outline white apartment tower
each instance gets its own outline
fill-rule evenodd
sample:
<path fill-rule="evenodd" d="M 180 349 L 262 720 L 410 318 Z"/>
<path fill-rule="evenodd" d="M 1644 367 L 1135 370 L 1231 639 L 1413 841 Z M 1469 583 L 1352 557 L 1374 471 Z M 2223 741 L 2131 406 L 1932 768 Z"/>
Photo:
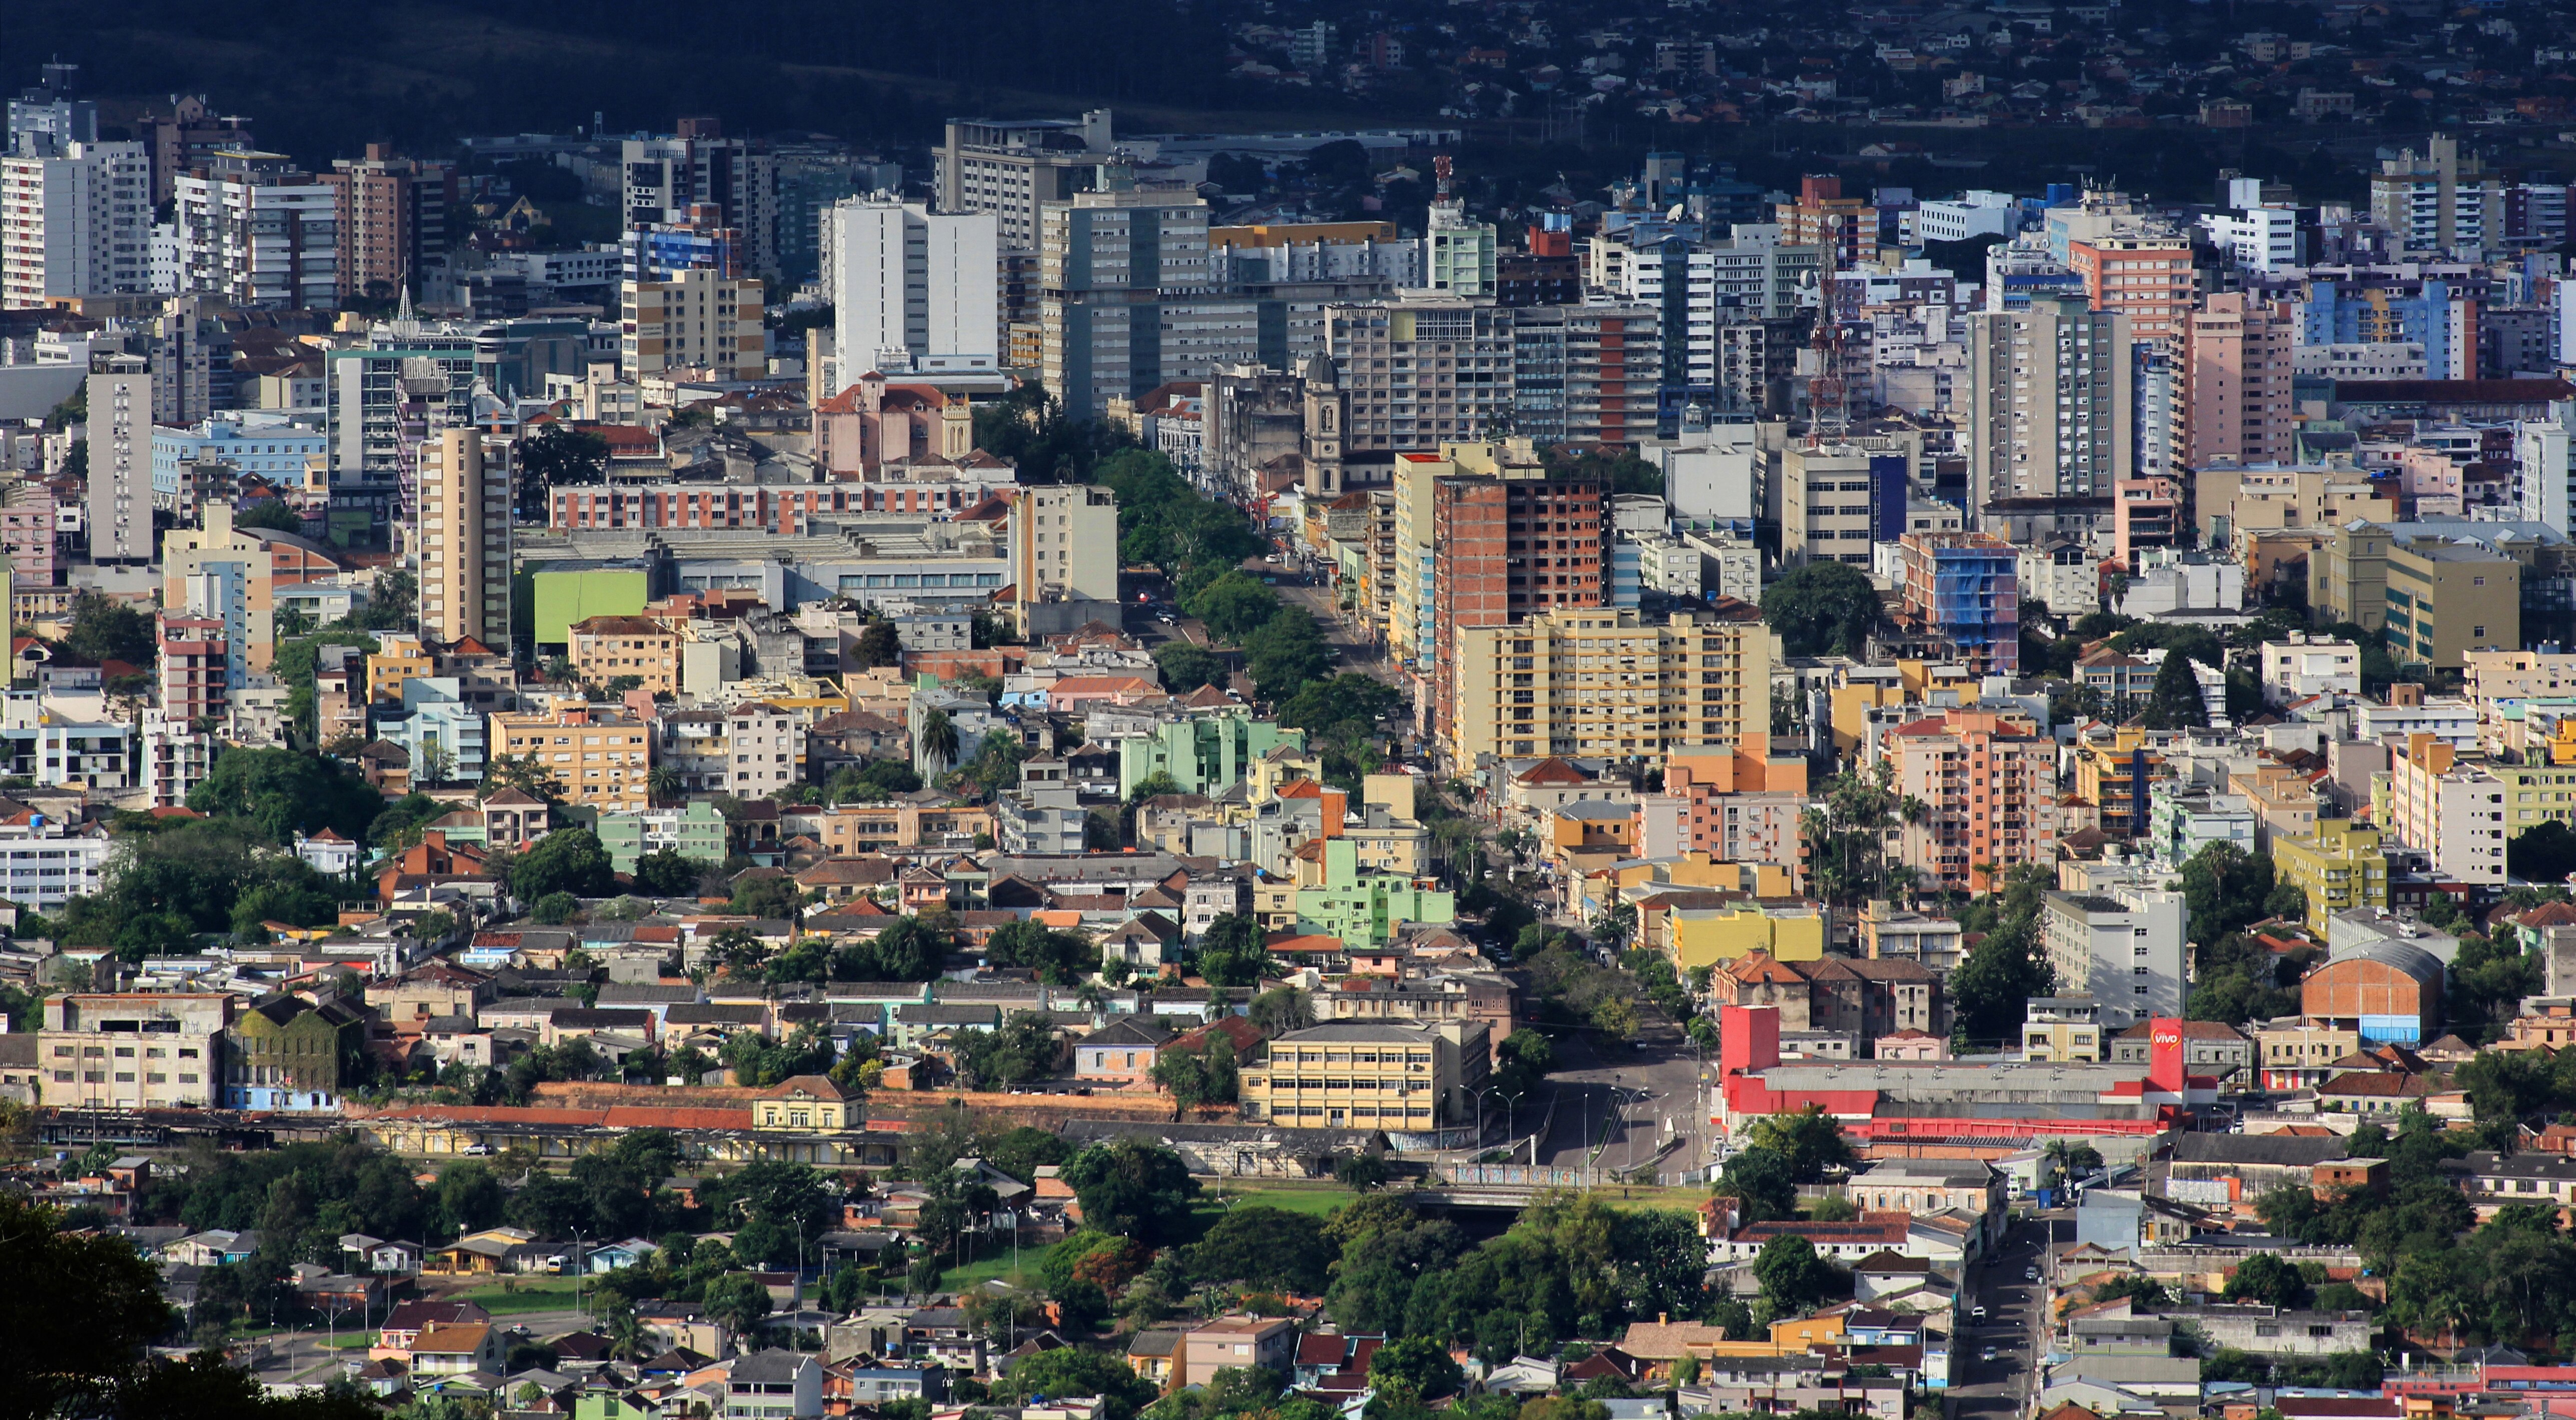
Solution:
<path fill-rule="evenodd" d="M 151 241 L 150 162 L 142 143 L 73 141 L 44 152 L 0 156 L 0 307 L 36 307 L 58 298 L 149 292 L 151 288 Z"/>
<path fill-rule="evenodd" d="M 178 291 L 221 296 L 235 306 L 327 310 L 337 305 L 337 194 L 329 184 L 298 170 L 282 154 L 219 151 L 207 168 L 179 176 L 174 183 Z"/>
<path fill-rule="evenodd" d="M 417 523 L 419 631 L 424 638 L 451 643 L 471 637 L 497 649 L 509 646 L 512 484 L 509 441 L 469 428 L 445 430 L 421 447 Z"/>
<path fill-rule="evenodd" d="M 822 278 L 835 310 L 835 345 L 845 384 L 869 369 L 931 371 L 997 368 L 1000 360 L 999 221 L 994 212 L 935 214 L 927 206 L 883 197 L 845 198 L 821 216 Z"/>
<path fill-rule="evenodd" d="M 2061 995 L 2088 995 L 2096 999 L 2104 1026 L 2122 1031 L 2144 1019 L 2181 1016 L 2185 1003 L 2184 971 L 2186 908 L 2180 892 L 2124 886 L 2105 894 L 2048 893 L 2042 923 L 2042 941 Z"/>
<path fill-rule="evenodd" d="M 115 354 L 95 356 L 86 389 L 88 462 L 87 518 L 92 561 L 100 563 L 144 563 L 154 556 L 152 477 L 152 377 L 142 356 Z"/>

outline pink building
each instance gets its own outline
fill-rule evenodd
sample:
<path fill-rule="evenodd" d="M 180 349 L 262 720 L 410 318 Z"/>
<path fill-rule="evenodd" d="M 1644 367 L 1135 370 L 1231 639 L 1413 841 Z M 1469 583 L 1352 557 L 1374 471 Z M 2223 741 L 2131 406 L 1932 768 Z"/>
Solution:
<path fill-rule="evenodd" d="M 2460 463 L 2446 451 L 2411 445 L 2400 452 L 2396 463 L 2401 495 L 2412 506 L 2405 511 L 2416 517 L 2465 516 L 2466 474 Z"/>
<path fill-rule="evenodd" d="M 938 455 L 953 459 L 965 457 L 973 448 L 972 418 L 963 400 L 952 401 L 940 390 L 928 384 L 893 384 L 883 373 L 871 372 L 814 408 L 814 461 L 829 474 L 844 477 L 871 476 L 885 463 Z"/>
<path fill-rule="evenodd" d="M 2144 548 L 2175 546 L 2182 513 L 2183 495 L 2179 482 L 2162 476 L 2118 480 L 2114 492 L 2115 536 L 2115 561 L 2124 569 L 2136 571 L 2135 553 Z"/>
<path fill-rule="evenodd" d="M 2222 458 L 2245 464 L 2288 463 L 2294 458 L 2292 396 L 2294 322 L 2286 305 L 2260 302 L 2241 292 L 2208 296 L 2204 309 L 2191 313 L 2183 324 L 2183 410 L 2177 425 L 2176 464 L 2192 469 Z"/>
<path fill-rule="evenodd" d="M 54 587 L 57 582 L 57 517 L 54 496 L 40 485 L 12 483 L 4 509 L 0 509 L 0 549 L 9 557 L 14 583 L 20 587 Z"/>
<path fill-rule="evenodd" d="M 1896 728 L 1884 739 L 1884 752 L 1894 758 L 1896 792 L 1922 801 L 1927 812 L 1902 828 L 1903 862 L 1919 873 L 1923 887 L 1981 892 L 1993 889 L 2000 871 L 2022 863 L 2053 863 L 2057 827 L 2055 742 L 2019 715 L 1990 711 L 1955 709 Z"/>

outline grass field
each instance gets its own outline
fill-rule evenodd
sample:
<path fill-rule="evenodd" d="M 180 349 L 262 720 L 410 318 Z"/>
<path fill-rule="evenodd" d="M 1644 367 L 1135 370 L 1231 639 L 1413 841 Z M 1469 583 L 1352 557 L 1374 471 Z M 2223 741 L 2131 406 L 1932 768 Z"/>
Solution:
<path fill-rule="evenodd" d="M 494 1314 L 565 1310 L 574 1306 L 579 1278 L 532 1278 L 515 1280 L 508 1291 L 498 1284 L 476 1287 L 449 1294 L 446 1299 L 472 1301 Z"/>

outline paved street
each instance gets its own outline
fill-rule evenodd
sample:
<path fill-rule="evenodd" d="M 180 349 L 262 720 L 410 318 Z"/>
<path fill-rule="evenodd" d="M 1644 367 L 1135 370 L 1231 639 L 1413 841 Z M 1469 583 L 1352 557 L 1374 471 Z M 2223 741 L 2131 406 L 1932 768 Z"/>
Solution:
<path fill-rule="evenodd" d="M 1653 1163 L 1657 1173 L 1672 1173 L 1699 1166 L 1708 1123 L 1697 1101 L 1701 1067 L 1686 1036 L 1649 1005 L 1642 1009 L 1640 1037 L 1634 1047 L 1598 1047 L 1588 1032 L 1566 1031 L 1556 1037 L 1559 1069 L 1549 1080 L 1556 1092 L 1556 1114 L 1540 1147 L 1540 1163 L 1564 1168 L 1591 1164 L 1617 1169 L 1646 1165 L 1668 1134 L 1681 1138 L 1680 1145 Z M 1524 1112 L 1521 1127 L 1536 1127 L 1538 1114 Z M 1525 1111 L 1543 1110 L 1543 1101 L 1525 1101 Z"/>
<path fill-rule="evenodd" d="M 2038 1381 L 2037 1366 L 2045 1347 L 2047 1257 L 2072 1242 L 2072 1216 L 2061 1210 L 2013 1225 L 1994 1262 L 1970 1272 L 1971 1305 L 1987 1308 L 1985 1321 L 1966 1323 L 1953 1353 L 1951 1395 L 1953 1420 L 1979 1416 L 2013 1420 L 2026 1413 Z M 2041 1281 L 2026 1279 L 2025 1269 L 2039 1269 Z M 1994 1360 L 1983 1359 L 1986 1347 L 1994 1348 Z"/>

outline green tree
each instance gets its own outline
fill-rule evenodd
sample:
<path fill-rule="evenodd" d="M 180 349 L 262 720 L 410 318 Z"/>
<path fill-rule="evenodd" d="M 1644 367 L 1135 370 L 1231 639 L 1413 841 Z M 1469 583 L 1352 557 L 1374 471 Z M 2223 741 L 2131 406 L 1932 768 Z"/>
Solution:
<path fill-rule="evenodd" d="M 2576 872 L 2576 829 L 2561 821 L 2547 820 L 2515 835 L 2507 844 L 2507 870 L 2513 876 L 2535 884 L 2563 884 Z"/>
<path fill-rule="evenodd" d="M 991 966 L 1032 968 L 1044 982 L 1070 986 L 1097 971 L 1101 960 L 1098 948 L 1088 935 L 1078 930 L 1053 928 L 1032 919 L 1018 919 L 995 929 L 987 940 L 985 959 Z"/>
<path fill-rule="evenodd" d="M 1762 1295 L 1777 1316 L 1805 1316 L 1842 1290 L 1842 1278 L 1831 1262 L 1817 1253 L 1809 1239 L 1797 1234 L 1785 1234 L 1767 1241 L 1754 1261 L 1754 1270 Z"/>
<path fill-rule="evenodd" d="M 1855 1157 L 1843 1136 L 1838 1122 L 1819 1105 L 1812 1103 L 1795 1112 L 1767 1115 L 1755 1121 L 1747 1139 L 1752 1146 L 1772 1151 L 1786 1160 L 1797 1183 L 1821 1182 L 1831 1170 L 1848 1169 Z"/>
<path fill-rule="evenodd" d="M 1266 945 L 1266 936 L 1257 919 L 1249 914 L 1228 913 L 1212 918 L 1198 948 L 1195 964 L 1203 980 L 1213 986 L 1240 987 L 1257 985 L 1263 973 L 1271 967 Z"/>
<path fill-rule="evenodd" d="M 1281 614 L 1283 608 L 1277 594 L 1257 578 L 1238 570 L 1224 573 L 1184 600 L 1183 609 L 1206 626 L 1211 635 L 1239 646 Z"/>
<path fill-rule="evenodd" d="M 2307 1291 L 2307 1285 L 2296 1266 L 2270 1253 L 2256 1253 L 2246 1258 L 2227 1279 L 2225 1295 L 2228 1300 L 2255 1300 L 2285 1309 L 2295 1307 Z"/>
<path fill-rule="evenodd" d="M 1195 1048 L 1171 1042 L 1158 1051 L 1150 1074 L 1155 1084 L 1170 1093 L 1178 1106 L 1185 1108 L 1234 1103 L 1239 1091 L 1236 1054 L 1231 1040 L 1221 1032 L 1213 1032 Z"/>
<path fill-rule="evenodd" d="M 76 1234 L 61 1231 L 58 1211 L 0 1192 L 0 1377 L 0 1420 L 37 1420 L 44 1416 L 93 1412 L 142 1370 L 146 1346 L 169 1326 L 171 1312 L 161 1297 L 157 1273 L 124 1238 L 103 1232 Z"/>
<path fill-rule="evenodd" d="M 766 1285 L 749 1273 L 737 1272 L 720 1277 L 708 1286 L 703 1304 L 706 1315 L 737 1336 L 748 1336 L 771 1311 L 772 1305 Z"/>
<path fill-rule="evenodd" d="M 569 791 L 561 779 L 533 756 L 496 755 L 487 760 L 484 777 L 478 787 L 478 797 L 486 798 L 505 789 L 514 789 L 553 804 L 562 804 Z"/>
<path fill-rule="evenodd" d="M 519 470 L 519 505 L 523 516 L 542 519 L 549 489 L 556 486 L 594 484 L 604 480 L 611 452 L 605 437 L 595 432 L 579 430 L 559 421 L 543 424 L 520 438 L 515 451 Z"/>
<path fill-rule="evenodd" d="M 1333 655 L 1312 615 L 1300 608 L 1284 608 L 1242 641 L 1247 669 L 1262 697 L 1275 703 L 1289 699 L 1327 672 L 1333 663 Z"/>
<path fill-rule="evenodd" d="M 1174 696 L 1185 695 L 1211 683 L 1223 687 L 1227 674 L 1223 661 L 1205 648 L 1186 640 L 1175 640 L 1155 649 L 1153 657 L 1166 691 Z"/>
<path fill-rule="evenodd" d="M 1239 1205 L 1228 1212 L 1185 1252 L 1185 1264 L 1194 1279 L 1211 1282 L 1237 1282 L 1250 1287 L 1306 1294 L 1322 1293 L 1329 1280 L 1328 1272 L 1337 1250 L 1326 1236 L 1323 1219 L 1314 1215 L 1257 1205 Z"/>
<path fill-rule="evenodd" d="M 2193 670 L 2193 661 L 2178 651 L 2169 651 L 2159 666 L 2141 717 L 2143 723 L 2150 729 L 2206 728 L 2210 722 L 2198 680 Z"/>
<path fill-rule="evenodd" d="M 955 764 L 961 743 L 959 732 L 953 720 L 946 711 L 934 709 L 926 713 L 916 735 L 916 748 L 921 757 L 939 766 Z"/>
<path fill-rule="evenodd" d="M 1728 1157 L 1712 1190 L 1713 1196 L 1734 1199 L 1743 1223 L 1784 1220 L 1795 1216 L 1797 1204 L 1797 1178 L 1790 1160 L 1775 1150 L 1758 1147 L 1740 1148 Z"/>
<path fill-rule="evenodd" d="M 2203 847 L 2184 863 L 2179 875 L 2193 941 L 2203 943 L 2215 942 L 2266 918 L 2275 882 L 2273 862 L 2269 857 L 2254 855 L 2232 843 L 2214 842 Z"/>
<path fill-rule="evenodd" d="M 1160 1247 L 1179 1240 L 1189 1230 L 1189 1208 L 1200 1188 L 1179 1156 L 1167 1147 L 1137 1139 L 1123 1139 L 1086 1148 L 1063 1167 L 1060 1178 L 1075 1191 L 1087 1227 Z"/>
<path fill-rule="evenodd" d="M 206 778 L 188 793 L 188 807 L 197 812 L 247 822 L 268 843 L 281 846 L 327 827 L 354 841 L 362 841 L 385 807 L 381 796 L 352 771 L 331 760 L 284 749 L 238 747 L 218 753 Z"/>
<path fill-rule="evenodd" d="M 562 892 L 585 898 L 607 897 L 616 891 L 613 866 L 606 850 L 592 829 L 576 827 L 552 831 L 517 857 L 508 875 L 511 895 L 527 902 Z"/>
<path fill-rule="evenodd" d="M 252 503 L 237 510 L 233 516 L 236 529 L 264 529 L 300 536 L 305 532 L 304 519 L 298 511 L 280 499 L 271 498 Z"/>
<path fill-rule="evenodd" d="M 1419 1401 L 1455 1393 L 1463 1384 L 1463 1371 L 1441 1344 L 1424 1336 L 1404 1336 L 1380 1346 L 1370 1361 L 1369 1374 L 1372 1385 L 1384 1390 L 1392 1389 Z"/>
<path fill-rule="evenodd" d="M 1014 1363 L 996 1388 L 998 1395 L 1022 1402 L 1036 1396 L 1100 1396 L 1104 1403 L 1104 1420 L 1130 1420 L 1136 1411 L 1156 1399 L 1156 1388 L 1118 1358 L 1103 1351 L 1077 1347 L 1062 1347 L 1026 1355 Z"/>
<path fill-rule="evenodd" d="M 130 604 L 87 590 L 77 593 L 72 605 L 72 620 L 61 646 L 82 662 L 102 666 L 112 659 L 148 671 L 157 661 L 152 616 Z"/>
<path fill-rule="evenodd" d="M 703 861 L 683 857 L 674 849 L 664 848 L 640 855 L 632 878 L 637 891 L 659 897 L 689 897 L 695 895 L 699 881 L 714 866 Z"/>
<path fill-rule="evenodd" d="M 1868 636 L 1879 624 L 1882 603 L 1875 587 L 1861 570 L 1836 562 L 1811 562 L 1792 571 L 1763 591 L 1762 612 L 1766 625 L 1781 636 L 1785 653 L 1796 656 L 1864 654 Z"/>

